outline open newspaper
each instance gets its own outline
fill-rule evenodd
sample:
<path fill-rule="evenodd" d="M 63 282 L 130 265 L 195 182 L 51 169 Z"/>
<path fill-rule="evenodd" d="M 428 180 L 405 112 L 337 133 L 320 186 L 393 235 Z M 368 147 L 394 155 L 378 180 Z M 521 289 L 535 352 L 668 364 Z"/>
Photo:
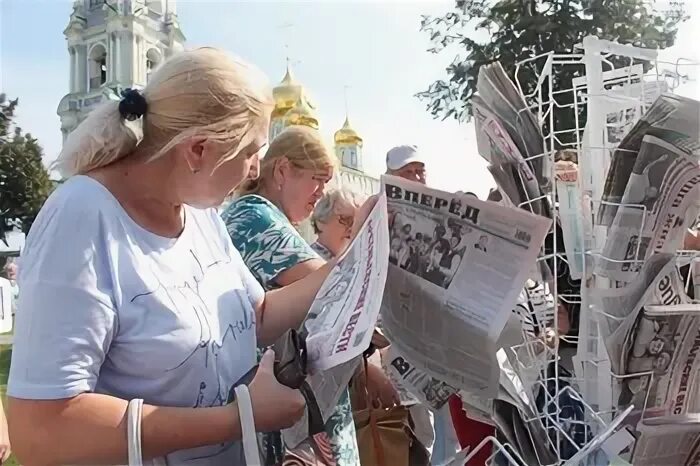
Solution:
<path fill-rule="evenodd" d="M 391 239 L 387 280 L 382 308 L 382 324 L 387 338 L 401 348 L 401 354 L 428 374 L 454 387 L 493 397 L 498 389 L 499 369 L 495 356 L 499 346 L 499 340 L 525 282 L 534 265 L 552 220 L 517 209 L 480 201 L 472 197 L 455 195 L 433 189 L 395 177 L 382 176 L 382 188 L 387 196 Z"/>
<path fill-rule="evenodd" d="M 389 251 L 386 199 L 381 195 L 372 211 L 344 255 L 340 257 L 324 282 L 312 304 L 304 326 L 307 335 L 306 340 L 310 372 L 309 383 L 316 397 L 322 415 L 326 420 L 332 413 L 349 382 L 364 352 L 369 346 L 379 313 L 382 293 L 385 285 Z M 286 444 L 294 448 L 308 437 L 308 421 L 305 417 L 283 433 Z"/>
<path fill-rule="evenodd" d="M 700 195 L 700 168 L 697 155 L 690 155 L 661 139 L 654 136 L 649 135 L 644 137 L 622 198 L 622 206 L 618 207 L 610 229 L 602 256 L 598 262 L 597 272 L 617 281 L 630 282 L 638 273 L 644 260 L 655 253 L 674 252 L 681 244 L 686 228 L 686 214 Z"/>

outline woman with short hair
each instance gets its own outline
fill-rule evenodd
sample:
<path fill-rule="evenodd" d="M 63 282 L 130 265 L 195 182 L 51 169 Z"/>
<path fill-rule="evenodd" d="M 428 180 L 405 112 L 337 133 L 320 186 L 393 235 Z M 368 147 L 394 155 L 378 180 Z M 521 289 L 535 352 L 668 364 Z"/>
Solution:
<path fill-rule="evenodd" d="M 340 188 L 327 193 L 317 204 L 311 217 L 311 224 L 318 239 L 310 246 L 323 258 L 328 260 L 341 254 L 348 247 L 356 212 L 361 204 L 354 193 L 344 188 Z"/>
<path fill-rule="evenodd" d="M 270 290 L 302 280 L 324 266 L 326 262 L 301 236 L 294 226 L 309 218 L 319 200 L 323 197 L 326 184 L 332 179 L 335 166 L 335 157 L 322 141 L 318 131 L 304 126 L 290 126 L 273 140 L 261 162 L 260 176 L 243 184 L 237 193 L 239 197 L 233 201 L 222 215 L 231 238 L 248 266 L 263 288 Z M 325 431 L 327 435 L 323 445 L 317 445 L 315 457 L 321 457 L 328 447 L 332 452 L 332 458 L 321 458 L 342 466 L 355 466 L 359 464 L 354 424 L 348 391 L 344 390 L 334 413 L 326 422 Z M 265 439 L 268 445 L 277 443 L 277 448 L 265 448 L 277 452 L 268 462 L 280 462 L 282 454 L 279 437 L 274 434 Z M 293 452 L 296 461 L 302 458 L 309 463 L 315 462 L 307 450 Z"/>
<path fill-rule="evenodd" d="M 176 54 L 156 69 L 144 91 L 126 90 L 120 101 L 107 102 L 92 112 L 67 139 L 56 166 L 68 180 L 49 197 L 34 223 L 26 241 L 19 278 L 21 291 L 8 389 L 10 430 L 14 451 L 22 464 L 127 464 L 127 407 L 131 400 L 142 400 L 141 439 L 145 464 L 219 465 L 245 464 L 241 444 L 241 420 L 236 402 L 227 403 L 228 392 L 256 363 L 256 345 L 273 342 L 286 331 L 301 324 L 332 263 L 293 285 L 266 293 L 249 272 L 214 209 L 244 179 L 257 177 L 259 154 L 266 145 L 273 99 L 266 79 L 257 69 L 216 49 L 202 48 Z M 278 384 L 273 374 L 273 355 L 267 352 L 249 388 L 256 430 L 269 431 L 292 426 L 304 413 L 304 400 L 299 392 Z"/>

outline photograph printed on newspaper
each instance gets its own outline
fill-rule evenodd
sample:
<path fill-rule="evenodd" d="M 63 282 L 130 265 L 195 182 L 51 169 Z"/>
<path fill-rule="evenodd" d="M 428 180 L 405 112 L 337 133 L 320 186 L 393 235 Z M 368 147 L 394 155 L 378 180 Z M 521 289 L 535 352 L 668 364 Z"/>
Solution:
<path fill-rule="evenodd" d="M 653 136 L 645 136 L 622 199 L 623 205 L 619 207 L 608 233 L 603 253 L 599 258 L 596 272 L 613 280 L 631 282 L 638 273 L 645 259 L 656 253 L 674 252 L 681 246 L 687 226 L 686 215 L 689 209 L 694 206 L 700 193 L 700 168 L 697 155 L 689 155 L 663 140 Z"/>
<path fill-rule="evenodd" d="M 323 418 L 327 420 L 337 405 L 360 361 L 363 353 L 369 346 L 379 313 L 381 298 L 386 278 L 388 259 L 388 236 L 386 198 L 381 195 L 367 219 L 346 251 L 338 260 L 321 287 L 312 304 L 304 325 L 310 373 L 308 381 L 317 401 Z M 293 448 L 308 438 L 308 422 L 305 416 L 291 428 L 283 431 L 285 442 Z"/>
<path fill-rule="evenodd" d="M 395 177 L 382 176 L 382 190 L 386 193 L 389 216 L 391 249 L 382 312 L 382 326 L 389 340 L 399 345 L 404 356 L 434 377 L 460 389 L 485 390 L 494 395 L 498 384 L 499 370 L 495 355 L 498 349 L 498 340 L 512 312 L 526 279 L 533 269 L 551 220 L 522 210 L 436 190 Z"/>

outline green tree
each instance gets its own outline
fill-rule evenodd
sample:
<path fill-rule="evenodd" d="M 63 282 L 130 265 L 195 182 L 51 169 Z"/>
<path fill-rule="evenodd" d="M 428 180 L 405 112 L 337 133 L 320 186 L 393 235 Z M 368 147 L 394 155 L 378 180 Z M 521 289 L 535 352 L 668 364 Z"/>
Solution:
<path fill-rule="evenodd" d="M 454 11 L 436 17 L 424 16 L 420 28 L 428 34 L 433 47 L 427 50 L 433 53 L 448 53 L 456 48 L 464 57 L 458 54 L 446 70 L 448 78 L 434 81 L 428 89 L 416 95 L 427 104 L 427 109 L 434 117 L 453 118 L 463 122 L 471 117 L 471 99 L 475 92 L 480 67 L 498 60 L 513 79 L 517 63 L 552 51 L 558 53 L 572 53 L 585 36 L 592 35 L 621 43 L 650 48 L 666 48 L 673 45 L 678 25 L 687 18 L 682 1 L 667 1 L 665 11 L 654 9 L 649 0 L 456 0 Z M 536 78 L 543 63 L 534 60 L 518 72 L 519 81 L 526 95 L 534 92 L 537 84 Z M 583 74 L 583 66 L 566 68 L 553 77 L 556 89 L 572 88 L 572 79 Z M 574 115 L 572 111 L 555 116 L 557 128 L 572 128 Z M 556 97 L 560 104 L 569 104 L 573 97 L 571 92 Z M 630 63 L 614 56 L 611 61 L 616 68 Z M 585 121 L 585 113 L 578 116 Z"/>
<path fill-rule="evenodd" d="M 21 128 L 15 125 L 13 121 L 14 113 L 18 105 L 18 99 L 7 101 L 5 94 L 0 94 L 0 238 L 4 237 L 4 233 L 11 228 L 12 223 L 19 222 L 23 230 L 27 232 L 41 207 L 53 188 L 53 184 L 49 178 L 49 174 L 43 163 L 43 151 L 37 140 L 28 133 L 23 134 Z"/>

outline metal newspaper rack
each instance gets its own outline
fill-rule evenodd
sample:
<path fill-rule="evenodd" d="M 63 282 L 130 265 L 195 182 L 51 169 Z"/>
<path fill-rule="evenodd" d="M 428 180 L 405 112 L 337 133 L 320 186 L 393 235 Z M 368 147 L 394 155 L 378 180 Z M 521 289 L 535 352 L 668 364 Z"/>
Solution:
<path fill-rule="evenodd" d="M 555 227 L 561 220 L 555 169 L 556 158 L 564 152 L 575 155 L 584 198 L 581 203 L 590 205 L 592 220 L 600 207 L 608 166 L 609 151 L 614 150 L 624 134 L 644 113 L 662 92 L 671 92 L 688 79 L 689 69 L 700 70 L 698 64 L 687 60 L 665 61 L 659 59 L 657 51 L 632 47 L 587 36 L 581 47 L 581 53 L 571 54 L 548 53 L 520 62 L 516 70 L 516 86 L 542 128 L 544 153 L 530 156 L 526 160 L 542 158 L 551 182 L 541 197 L 521 203 L 521 208 L 546 198 L 552 206 L 553 227 L 551 232 L 554 249 L 542 253 L 539 261 L 548 261 L 555 276 L 549 281 L 555 309 L 546 315 L 533 315 L 540 336 L 546 333 L 545 323 L 553 321 L 555 330 L 559 325 L 556 303 L 561 302 L 568 306 L 580 306 L 577 336 L 562 336 L 549 345 L 530 331 L 523 330 L 524 344 L 512 349 L 522 370 L 539 374 L 529 391 L 532 399 L 544 393 L 544 400 L 535 417 L 524 421 L 539 423 L 547 433 L 547 438 L 533 440 L 547 442 L 556 455 L 556 461 L 538 461 L 541 466 L 550 465 L 609 464 L 626 444 L 618 440 L 616 449 L 605 448 L 605 442 L 619 430 L 633 406 L 617 410 L 614 390 L 622 376 L 613 375 L 605 347 L 598 331 L 598 317 L 604 312 L 595 306 L 590 295 L 592 290 L 610 287 L 604 278 L 591 274 L 594 260 L 615 260 L 602 256 L 606 228 L 593 223 L 590 230 L 580 232 L 580 244 L 585 245 L 579 258 L 583 268 L 580 293 L 560 293 L 557 284 L 558 263 L 570 261 L 564 251 L 557 249 L 559 233 Z M 493 451 L 489 463 L 498 457 L 498 464 L 529 465 L 513 446 L 489 436 L 467 454 L 462 454 L 452 464 L 463 464 L 485 448 Z M 583 406 L 584 415 L 581 420 L 561 417 L 563 394 Z M 575 74 L 570 88 L 561 89 L 555 77 L 563 72 Z M 519 80 L 526 74 L 532 80 L 533 70 L 538 83 L 528 95 Z M 555 114 L 570 111 L 572 127 L 560 127 Z M 700 260 L 696 252 L 678 251 L 678 259 Z M 559 373 L 559 366 L 569 364 L 573 375 L 565 377 Z M 572 431 L 583 432 L 584 441 L 572 439 Z M 608 121 L 610 113 L 620 113 L 621 119 Z M 620 205 L 620 208 L 641 208 L 646 215 L 645 206 Z M 588 109 L 585 123 L 581 113 L 582 108 Z M 650 374 L 644 373 L 624 376 L 630 377 Z M 627 445 L 633 440 L 628 434 Z"/>

